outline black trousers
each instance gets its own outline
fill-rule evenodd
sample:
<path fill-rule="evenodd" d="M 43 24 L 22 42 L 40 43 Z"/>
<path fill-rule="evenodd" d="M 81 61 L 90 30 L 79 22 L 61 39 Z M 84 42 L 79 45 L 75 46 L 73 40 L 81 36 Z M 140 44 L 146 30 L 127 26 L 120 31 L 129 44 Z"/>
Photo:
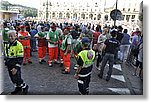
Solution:
<path fill-rule="evenodd" d="M 18 72 L 14 75 L 13 75 L 11 70 L 13 69 L 9 67 L 8 66 L 8 70 L 11 81 L 15 84 L 16 84 L 17 87 L 21 87 L 21 84 L 23 84 L 23 81 L 21 77 L 21 68 L 20 67 L 16 67 L 17 71 Z"/>
<path fill-rule="evenodd" d="M 91 75 L 86 76 L 88 77 L 79 77 L 78 82 L 78 86 L 79 90 L 82 95 L 86 95 L 89 94 L 89 85 L 91 77 Z"/>

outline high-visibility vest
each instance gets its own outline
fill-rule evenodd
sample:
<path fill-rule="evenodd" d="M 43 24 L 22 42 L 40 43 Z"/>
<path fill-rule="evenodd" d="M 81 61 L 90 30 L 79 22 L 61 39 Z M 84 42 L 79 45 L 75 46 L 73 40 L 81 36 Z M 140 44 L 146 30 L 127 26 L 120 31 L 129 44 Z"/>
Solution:
<path fill-rule="evenodd" d="M 72 36 L 71 35 L 67 35 L 62 42 L 61 48 L 64 52 L 66 50 L 67 46 L 67 40 L 69 37 L 72 41 Z M 69 50 L 71 51 L 71 47 Z M 71 43 L 72 43 L 72 42 L 71 41 Z"/>
<path fill-rule="evenodd" d="M 50 39 L 48 40 L 52 40 L 50 41 L 54 42 L 58 41 L 58 35 L 59 35 L 58 31 L 52 32 L 54 31 L 50 31 L 48 34 L 48 35 Z M 52 43 L 50 42 L 50 44 L 54 44 Z"/>
<path fill-rule="evenodd" d="M 6 57 L 9 58 L 14 58 L 23 57 L 24 55 L 24 49 L 22 45 L 19 41 L 16 41 L 15 43 L 11 45 L 9 44 L 5 47 Z"/>
<path fill-rule="evenodd" d="M 42 39 L 38 39 L 38 47 L 46 46 L 46 38 Z M 45 35 L 45 33 L 43 32 L 39 32 L 38 35 L 40 37 L 44 37 Z"/>
<path fill-rule="evenodd" d="M 94 61 L 95 57 L 95 52 L 92 50 L 84 50 L 82 51 L 77 55 L 80 56 L 83 61 L 83 68 L 86 68 L 92 65 Z M 92 54 L 92 58 L 90 59 L 88 58 L 88 54 Z"/>
<path fill-rule="evenodd" d="M 19 40 L 23 46 L 27 46 L 30 47 L 30 39 L 25 39 L 23 40 L 19 39 Z M 22 35 L 20 36 L 28 36 L 29 32 L 25 31 L 25 32 L 20 31 L 20 32 L 17 33 Z"/>
<path fill-rule="evenodd" d="M 95 57 L 95 52 L 92 50 L 85 50 L 81 51 L 78 55 L 78 58 L 80 56 L 83 62 L 83 65 L 78 75 L 80 77 L 89 77 L 87 76 L 91 75 L 92 71 L 92 67 Z M 90 58 L 88 58 L 88 56 L 90 53 L 92 57 Z"/>

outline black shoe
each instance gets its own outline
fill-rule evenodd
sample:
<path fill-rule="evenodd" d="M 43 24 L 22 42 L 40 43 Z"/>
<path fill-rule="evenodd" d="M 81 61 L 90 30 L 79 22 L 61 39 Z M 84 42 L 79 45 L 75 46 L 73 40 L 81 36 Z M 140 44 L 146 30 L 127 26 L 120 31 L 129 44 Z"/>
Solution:
<path fill-rule="evenodd" d="M 117 64 L 115 61 L 114 64 Z"/>
<path fill-rule="evenodd" d="M 60 67 L 63 67 L 63 63 L 60 63 Z"/>
<path fill-rule="evenodd" d="M 46 62 L 43 58 L 41 61 L 42 62 Z"/>
<path fill-rule="evenodd" d="M 107 83 L 110 79 L 106 79 Z"/>
<path fill-rule="evenodd" d="M 27 65 L 25 64 L 27 63 L 23 63 L 23 66 Z"/>
<path fill-rule="evenodd" d="M 10 93 L 12 94 L 10 95 L 15 95 L 21 93 L 22 92 L 22 88 L 20 87 L 16 87 L 14 91 Z"/>
<path fill-rule="evenodd" d="M 62 71 L 62 74 L 70 74 L 70 72 L 64 71 Z"/>
<path fill-rule="evenodd" d="M 42 61 L 39 61 L 39 64 L 43 64 Z"/>
<path fill-rule="evenodd" d="M 23 95 L 27 95 L 29 87 L 27 84 L 25 88 L 22 88 L 23 91 L 22 92 Z"/>
<path fill-rule="evenodd" d="M 98 74 L 98 76 L 101 80 L 102 79 L 102 75 Z"/>
<path fill-rule="evenodd" d="M 61 69 L 61 71 L 65 71 L 65 69 Z"/>
<path fill-rule="evenodd" d="M 107 83 L 110 79 L 110 77 L 107 76 L 106 79 Z"/>
<path fill-rule="evenodd" d="M 32 61 L 28 61 L 29 64 L 32 64 Z"/>

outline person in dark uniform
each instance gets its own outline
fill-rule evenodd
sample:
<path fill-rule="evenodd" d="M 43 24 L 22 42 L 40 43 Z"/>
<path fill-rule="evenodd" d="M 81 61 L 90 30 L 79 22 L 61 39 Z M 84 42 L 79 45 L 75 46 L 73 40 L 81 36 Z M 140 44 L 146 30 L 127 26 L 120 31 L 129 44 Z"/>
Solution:
<path fill-rule="evenodd" d="M 118 42 L 121 43 L 122 39 L 124 36 L 122 32 L 123 29 L 122 26 L 118 26 L 117 29 L 117 35 L 116 40 L 120 41 Z M 119 46 L 120 47 L 119 45 L 117 49 L 116 47 L 115 56 L 114 57 L 115 61 L 114 64 L 117 64 L 118 62 L 118 51 L 120 51 L 120 50 Z"/>
<path fill-rule="evenodd" d="M 88 95 L 89 93 L 89 85 L 91 77 L 92 67 L 93 69 L 93 64 L 95 57 L 95 52 L 91 49 L 89 49 L 90 41 L 87 37 L 83 37 L 81 43 L 82 41 L 82 47 L 83 49 L 78 55 L 77 63 L 78 65 L 76 72 L 74 76 L 78 81 L 78 86 L 80 94 L 84 95 Z"/>
<path fill-rule="evenodd" d="M 100 72 L 98 75 L 98 77 L 102 79 L 103 75 L 103 73 L 105 66 L 107 63 L 108 60 L 109 62 L 109 71 L 107 72 L 107 76 L 106 81 L 109 81 L 111 77 L 113 65 L 114 63 L 114 56 L 117 46 L 118 48 L 120 44 L 118 40 L 116 40 L 117 34 L 117 33 L 114 29 L 111 33 L 112 38 L 108 39 L 104 42 L 105 46 L 104 44 L 103 50 L 105 51 L 105 54 L 102 61 L 102 64 Z"/>
<path fill-rule="evenodd" d="M 18 41 L 16 39 L 16 32 L 15 30 L 12 30 L 8 31 L 8 33 L 9 42 L 8 46 L 5 47 L 6 57 L 5 65 L 7 66 L 9 74 L 11 80 L 15 85 L 16 87 L 14 91 L 10 93 L 13 95 L 18 94 L 25 94 L 23 95 L 27 94 L 29 86 L 27 85 L 26 84 L 21 77 L 21 67 L 23 60 L 24 50 L 22 44 Z"/>

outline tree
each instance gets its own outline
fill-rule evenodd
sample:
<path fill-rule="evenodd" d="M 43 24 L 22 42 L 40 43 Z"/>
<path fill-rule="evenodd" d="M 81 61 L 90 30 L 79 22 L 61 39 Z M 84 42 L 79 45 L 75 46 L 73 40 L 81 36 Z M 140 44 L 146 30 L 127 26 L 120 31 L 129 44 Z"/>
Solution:
<path fill-rule="evenodd" d="M 1 1 L 0 4 L 1 4 L 1 8 L 5 10 L 8 10 L 11 5 L 12 7 L 12 4 L 7 1 Z"/>
<path fill-rule="evenodd" d="M 36 17 L 37 15 L 37 10 L 36 9 L 32 9 L 28 8 L 28 9 L 23 10 L 23 15 L 25 18 L 28 17 Z"/>

